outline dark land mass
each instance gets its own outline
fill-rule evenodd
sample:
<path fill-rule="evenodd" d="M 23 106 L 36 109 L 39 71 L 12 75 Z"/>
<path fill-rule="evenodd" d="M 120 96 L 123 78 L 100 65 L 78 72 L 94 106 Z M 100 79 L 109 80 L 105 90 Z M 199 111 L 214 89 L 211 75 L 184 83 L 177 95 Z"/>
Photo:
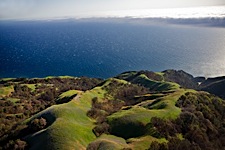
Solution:
<path fill-rule="evenodd" d="M 208 78 L 202 77 L 195 77 L 181 70 L 166 70 L 162 72 L 142 71 L 132 71 L 121 73 L 115 77 L 103 80 L 95 78 L 62 76 L 58 77 L 36 78 L 31 79 L 25 78 L 0 78 L 0 149 L 86 149 L 90 150 L 105 149 L 135 149 L 165 150 L 169 149 L 180 150 L 198 150 L 203 149 L 210 150 L 225 149 L 225 100 L 224 102 L 225 77 Z"/>
<path fill-rule="evenodd" d="M 203 26 L 218 27 L 225 27 L 225 18 L 215 18 L 211 17 L 213 18 L 203 18 L 199 19 L 201 18 L 195 19 L 197 18 L 193 18 L 181 19 L 183 18 L 175 19 L 170 18 L 166 19 L 160 19 L 162 18 L 155 19 L 161 22 L 164 22 L 173 24 L 188 25 L 199 25 Z"/>

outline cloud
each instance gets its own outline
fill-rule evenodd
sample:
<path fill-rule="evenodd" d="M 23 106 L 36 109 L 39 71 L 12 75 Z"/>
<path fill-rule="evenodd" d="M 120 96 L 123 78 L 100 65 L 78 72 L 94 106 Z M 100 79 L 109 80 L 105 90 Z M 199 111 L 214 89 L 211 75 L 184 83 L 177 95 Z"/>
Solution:
<path fill-rule="evenodd" d="M 4 0 L 0 0 L 0 19 L 44 19 L 58 17 L 64 17 L 64 16 L 81 18 L 84 17 L 108 17 L 106 16 L 124 17 L 128 16 L 133 17 L 169 17 L 174 16 L 190 17 L 186 14 L 182 14 L 184 13 L 179 10 L 180 14 L 176 14 L 171 10 L 164 8 L 182 7 L 188 7 L 193 6 L 225 4 L 225 0 L 197 0 L 172 0 L 168 1 L 160 0 L 121 0 L 63 0 Z M 200 16 L 206 12 L 199 12 L 195 10 L 195 16 Z M 221 13 L 220 10 L 215 10 L 210 14 L 215 13 Z M 156 8 L 163 8 L 165 9 L 154 9 Z M 194 16 L 194 14 L 188 14 Z M 125 11 L 118 11 L 123 10 Z"/>
<path fill-rule="evenodd" d="M 99 13 L 98 16 L 101 17 L 117 17 L 121 18 L 125 17 L 138 18 L 174 18 L 176 19 L 181 18 L 185 19 L 186 18 L 225 18 L 225 6 L 206 6 L 206 7 L 178 8 L 158 9 L 148 9 L 132 10 L 118 11 L 114 11 L 104 12 L 104 14 Z"/>

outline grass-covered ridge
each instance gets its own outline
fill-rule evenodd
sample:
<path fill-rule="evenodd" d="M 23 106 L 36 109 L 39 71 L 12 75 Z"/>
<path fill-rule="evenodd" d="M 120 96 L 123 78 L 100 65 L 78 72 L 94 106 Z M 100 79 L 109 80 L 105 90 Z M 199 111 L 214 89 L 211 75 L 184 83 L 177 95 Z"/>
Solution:
<path fill-rule="evenodd" d="M 21 86 L 26 86 L 31 89 L 32 92 L 34 92 L 36 88 L 36 84 L 21 84 Z"/>
<path fill-rule="evenodd" d="M 60 94 L 56 100 L 56 103 L 59 104 L 69 102 L 71 100 L 73 100 L 71 99 L 78 95 L 82 93 L 82 91 L 78 90 L 70 90 L 65 92 L 61 94 Z"/>
<path fill-rule="evenodd" d="M 79 91 L 71 90 L 64 93 L 58 97 L 61 98 L 77 94 L 77 96 L 71 101 L 67 103 L 53 106 L 46 110 L 34 116 L 32 119 L 36 118 L 40 118 L 42 117 L 46 119 L 48 123 L 48 118 L 55 118 L 49 127 L 32 135 L 27 138 L 27 141 L 30 142 L 34 149 L 85 149 L 89 143 L 95 139 L 95 136 L 92 130 L 94 127 L 94 120 L 90 119 L 86 114 L 89 109 L 90 109 L 91 105 L 91 100 L 95 97 L 103 98 L 102 94 L 106 92 L 100 88 L 102 87 L 97 87 L 89 91 L 83 92 Z"/>
<path fill-rule="evenodd" d="M 125 104 L 130 104 L 130 100 L 129 97 L 135 99 L 132 106 L 127 106 L 123 107 L 118 111 L 112 114 L 107 117 L 107 122 L 109 125 L 109 132 L 115 136 L 124 138 L 129 144 L 124 147 L 124 148 L 128 147 L 134 149 L 147 149 L 150 143 L 154 141 L 162 142 L 166 142 L 166 140 L 158 139 L 154 137 L 154 132 L 151 126 L 151 118 L 156 117 L 167 119 L 176 119 L 179 115 L 181 113 L 181 109 L 175 106 L 176 102 L 179 98 L 181 96 L 187 92 L 193 90 L 188 90 L 180 89 L 179 85 L 172 83 L 164 83 L 169 85 L 171 87 L 163 90 L 166 93 L 150 94 L 152 93 L 142 95 L 138 95 L 141 93 L 137 93 L 132 96 L 128 92 L 136 93 L 132 90 L 132 86 L 135 90 L 137 88 L 130 83 L 123 80 L 113 79 L 115 80 L 109 80 L 105 83 L 109 86 L 114 88 L 106 88 L 106 90 L 110 90 L 112 95 L 116 92 L 115 97 L 120 98 L 118 99 L 124 100 L 125 97 Z M 100 137 L 88 146 L 91 147 L 102 144 L 114 147 L 116 145 L 111 144 L 115 142 L 113 140 L 111 141 L 107 140 L 108 144 Z M 154 81 L 158 83 L 163 84 L 163 81 Z M 125 95 L 121 94 L 121 90 L 125 92 Z M 146 76 L 144 80 L 150 80 Z M 149 89 L 148 85 L 144 86 Z M 129 76 L 127 72 L 125 75 Z M 117 94 L 122 95 L 121 97 Z M 143 74 L 139 76 L 144 76 Z M 133 75 L 133 72 L 130 73 Z M 113 82 L 113 86 L 111 85 Z"/>
<path fill-rule="evenodd" d="M 139 84 L 145 87 L 150 89 L 152 91 L 156 91 L 160 92 L 164 91 L 175 90 L 180 88 L 180 85 L 176 83 L 172 82 L 165 81 L 164 77 L 164 73 L 160 73 L 158 72 L 156 73 L 147 71 L 143 71 L 137 72 L 134 71 L 130 72 L 126 72 L 121 74 L 117 76 L 117 78 L 125 80 L 135 84 Z"/>
<path fill-rule="evenodd" d="M 154 100 L 147 100 L 141 103 L 139 103 L 133 106 L 128 109 L 121 110 L 115 113 L 108 117 L 108 121 L 111 127 L 111 132 L 118 136 L 120 136 L 126 138 L 136 137 L 144 135 L 150 130 L 148 125 L 151 123 L 151 118 L 156 117 L 158 117 L 164 119 L 175 119 L 180 115 L 181 111 L 181 109 L 175 106 L 176 102 L 179 98 L 181 96 L 187 92 L 189 91 L 181 90 L 177 91 L 161 98 L 158 98 Z"/>
<path fill-rule="evenodd" d="M 136 77 L 136 78 L 132 80 L 133 83 L 140 84 L 144 86 L 149 88 L 150 90 L 155 91 L 163 91 L 174 90 L 179 88 L 181 87 L 177 84 L 172 82 L 160 81 L 156 81 L 148 78 L 146 75 L 142 74 Z"/>
<path fill-rule="evenodd" d="M 188 86 L 195 86 L 192 76 L 182 71 L 169 70 L 164 72 L 138 71 L 125 72 L 115 77 L 104 80 L 84 77 L 79 78 L 66 76 L 28 79 L 23 78 L 19 79 L 15 79 L 1 80 L 0 93 L 1 114 L 0 135 L 0 149 L 12 149 L 16 146 L 22 149 L 86 149 L 90 150 L 105 149 L 128 149 L 137 150 L 152 149 L 156 150 L 161 149 L 213 149 L 213 144 L 216 149 L 222 149 L 225 147 L 224 142 L 225 137 L 224 120 L 225 104 L 223 100 L 205 92 L 201 92 L 183 87 Z"/>
<path fill-rule="evenodd" d="M 34 134 L 27 138 L 28 144 L 30 141 L 30 143 L 34 149 L 85 149 L 88 144 L 89 143 L 96 138 L 92 132 L 92 128 L 94 127 L 93 122 L 91 119 L 86 116 L 86 112 L 89 104 L 79 104 L 81 103 L 71 101 L 70 103 L 53 106 L 48 111 L 50 112 L 42 112 L 37 116 L 40 117 L 44 117 L 45 113 L 46 113 L 53 116 L 49 117 L 51 116 L 47 116 L 45 117 L 55 118 L 55 120 L 50 126 L 45 129 Z"/>
<path fill-rule="evenodd" d="M 88 145 L 87 150 L 98 149 L 107 150 L 105 149 L 110 150 L 116 150 L 128 148 L 130 147 L 123 138 L 114 136 L 115 135 L 108 135 L 104 134 L 102 135 L 94 141 Z"/>
<path fill-rule="evenodd" d="M 85 77 L 77 78 L 57 78 L 34 78 L 30 79 L 22 78 L 6 80 L 1 80 L 1 85 L 0 87 L 2 91 L 0 94 L 0 110 L 1 114 L 0 121 L 0 147 L 7 149 L 14 149 L 14 146 L 19 145 L 22 147 L 26 147 L 26 145 L 30 147 L 40 147 L 38 138 L 40 134 L 45 138 L 55 139 L 51 137 L 59 130 L 65 126 L 65 133 L 69 133 L 69 130 L 80 123 L 75 123 L 76 119 L 80 116 L 84 123 L 86 117 L 86 125 L 89 130 L 88 123 L 91 125 L 90 129 L 88 133 L 92 134 L 92 128 L 94 127 L 92 119 L 88 118 L 86 114 L 91 105 L 91 96 L 90 98 L 90 102 L 88 103 L 88 90 L 92 90 L 89 94 L 94 94 L 94 87 L 99 84 L 103 80 Z M 69 102 L 75 95 L 79 101 L 81 92 L 87 99 L 84 103 L 80 102 L 82 104 L 76 104 L 76 100 Z M 61 139 L 53 142 L 57 144 L 50 145 L 54 148 L 60 146 L 56 143 L 65 140 Z M 28 143 L 32 141 L 38 141 L 34 145 Z M 66 104 L 55 105 L 59 102 Z M 41 142 L 41 146 L 50 146 L 47 144 L 43 145 Z M 63 101 L 67 98 L 67 102 Z M 66 138 L 66 134 L 62 135 Z M 86 139 L 83 143 L 87 143 Z M 76 124 L 71 124 L 72 121 Z M 40 140 L 40 141 L 47 142 L 47 141 Z M 78 131 L 82 132 L 82 129 Z M 32 138 L 32 140 L 28 140 Z"/>

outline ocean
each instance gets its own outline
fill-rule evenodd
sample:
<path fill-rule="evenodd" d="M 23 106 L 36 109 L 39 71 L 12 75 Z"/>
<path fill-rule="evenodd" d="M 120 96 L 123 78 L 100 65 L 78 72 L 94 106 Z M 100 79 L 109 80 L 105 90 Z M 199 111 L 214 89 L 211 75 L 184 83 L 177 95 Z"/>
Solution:
<path fill-rule="evenodd" d="M 114 76 L 125 71 L 138 70 L 162 71 L 168 69 L 172 69 L 183 70 L 195 76 L 204 76 L 209 77 L 225 75 L 225 28 L 219 27 L 209 27 L 197 25 L 178 25 L 162 23 L 150 23 L 143 21 L 128 21 L 121 19 L 89 19 L 74 20 L 68 19 L 63 20 L 35 21 L 0 21 L 0 77 L 40 77 L 65 75 L 76 76 L 83 76 L 105 78 Z"/>

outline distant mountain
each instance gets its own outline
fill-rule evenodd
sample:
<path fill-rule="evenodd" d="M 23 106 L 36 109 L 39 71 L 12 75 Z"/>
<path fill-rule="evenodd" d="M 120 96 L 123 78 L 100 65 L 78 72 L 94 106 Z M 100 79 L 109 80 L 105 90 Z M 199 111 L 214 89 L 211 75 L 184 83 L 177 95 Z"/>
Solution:
<path fill-rule="evenodd" d="M 105 149 L 129 149 L 140 150 L 144 149 L 157 150 L 163 149 L 168 150 L 175 149 L 173 150 L 220 149 L 225 149 L 225 101 L 217 96 L 224 97 L 223 90 L 225 86 L 225 77 L 209 78 L 199 77 L 195 77 L 181 70 L 166 70 L 162 72 L 142 71 L 130 71 L 119 74 L 115 77 L 104 80 L 100 79 L 83 77 L 82 78 L 66 76 L 28 79 L 24 78 L 6 78 L 0 79 L 0 143 L 0 149 L 86 149 L 90 150 Z"/>
<path fill-rule="evenodd" d="M 188 25 L 197 25 L 204 26 L 221 27 L 225 27 L 225 18 L 217 18 L 211 17 L 208 17 L 204 18 L 153 18 L 155 19 L 149 18 L 149 20 L 161 22 L 173 24 Z"/>

